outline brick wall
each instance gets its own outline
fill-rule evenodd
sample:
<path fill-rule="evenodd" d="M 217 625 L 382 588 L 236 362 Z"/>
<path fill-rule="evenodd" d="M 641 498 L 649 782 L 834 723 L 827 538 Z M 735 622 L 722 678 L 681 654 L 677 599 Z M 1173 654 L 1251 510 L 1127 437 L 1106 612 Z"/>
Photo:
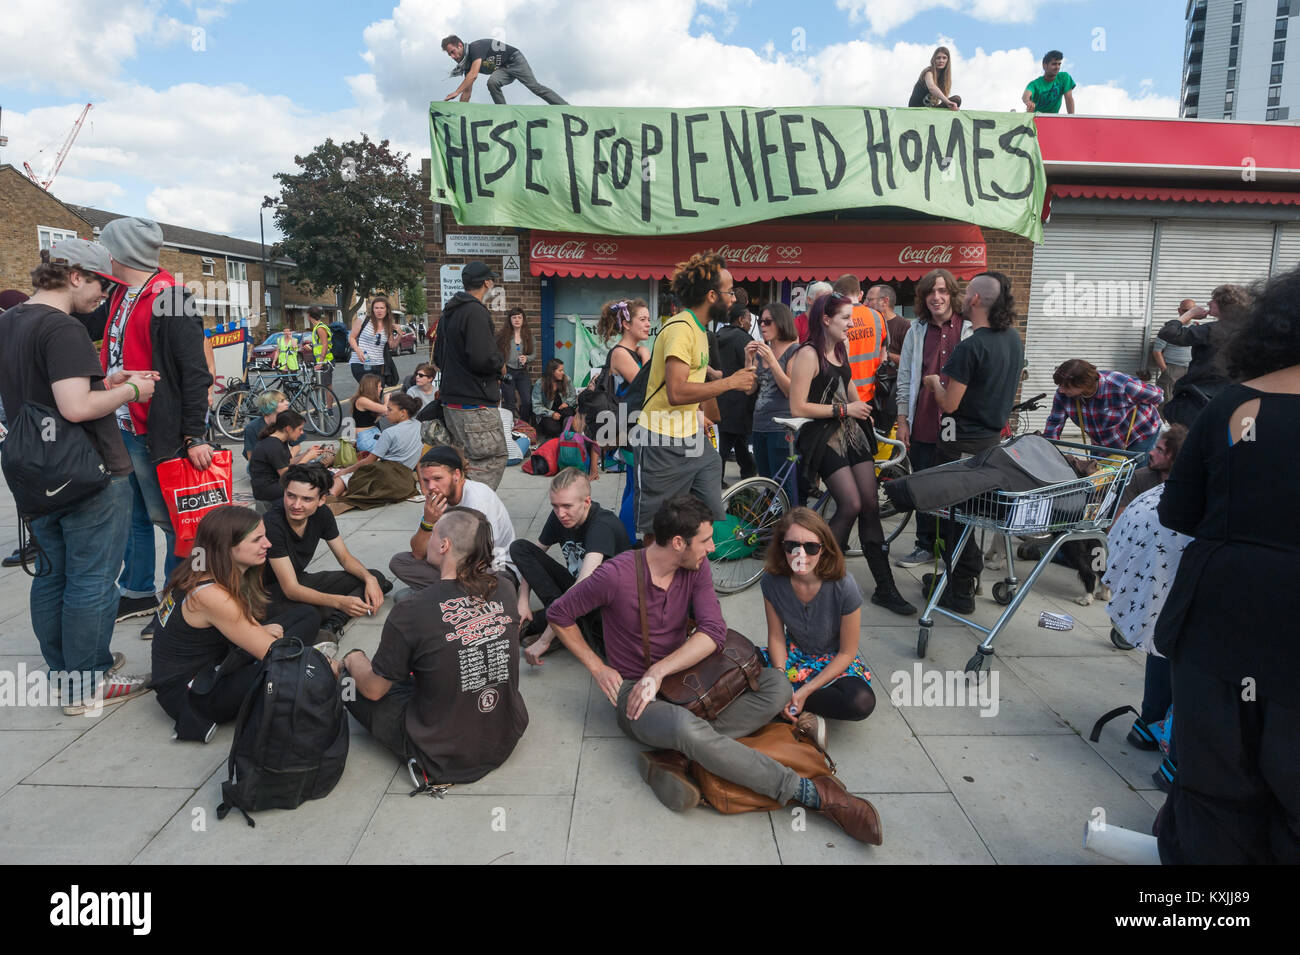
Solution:
<path fill-rule="evenodd" d="M 1020 333 L 1023 339 L 1028 314 L 1034 249 L 1033 243 L 1027 238 L 998 230 L 983 229 L 986 244 L 988 268 L 1006 274 L 1011 282 Z"/>
<path fill-rule="evenodd" d="M 521 282 L 498 282 L 503 293 L 489 304 L 493 312 L 494 330 L 500 328 L 510 308 L 517 306 L 524 308 L 534 340 L 533 360 L 539 360 L 541 353 L 541 278 L 529 274 L 530 230 L 493 226 L 489 227 L 461 226 L 456 223 L 453 210 L 448 206 L 439 206 L 444 244 L 435 243 L 434 203 L 428 198 L 430 190 L 430 159 L 422 161 L 421 186 L 425 265 L 425 289 L 429 315 L 428 321 L 431 332 L 441 311 L 440 268 L 444 265 L 463 266 L 473 259 L 462 256 L 448 256 L 445 249 L 445 238 L 448 233 L 500 235 L 519 235 Z M 488 267 L 501 272 L 501 259 L 487 259 Z"/>
<path fill-rule="evenodd" d="M 30 180 L 20 171 L 11 166 L 0 167 L 0 290 L 14 289 L 31 294 L 30 274 L 39 262 L 38 226 L 43 226 L 75 232 L 82 239 L 94 239 L 92 226 Z"/>

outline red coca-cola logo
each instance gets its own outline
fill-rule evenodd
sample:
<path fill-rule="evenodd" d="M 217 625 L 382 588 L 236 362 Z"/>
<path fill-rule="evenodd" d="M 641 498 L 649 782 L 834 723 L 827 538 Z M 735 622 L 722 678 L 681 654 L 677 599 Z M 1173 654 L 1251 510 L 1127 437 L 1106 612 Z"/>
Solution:
<path fill-rule="evenodd" d="M 953 245 L 932 245 L 928 247 L 913 247 L 909 245 L 903 248 L 899 254 L 899 264 L 948 264 L 952 262 Z"/>
<path fill-rule="evenodd" d="M 543 241 L 536 242 L 532 245 L 531 256 L 535 258 L 545 258 L 567 260 L 582 260 L 586 255 L 586 241 L 567 240 L 561 243 L 548 244 Z"/>
<path fill-rule="evenodd" d="M 748 246 L 735 248 L 724 245 L 714 251 L 726 261 L 733 261 L 748 264 L 765 264 L 770 260 L 772 245 L 755 243 Z"/>

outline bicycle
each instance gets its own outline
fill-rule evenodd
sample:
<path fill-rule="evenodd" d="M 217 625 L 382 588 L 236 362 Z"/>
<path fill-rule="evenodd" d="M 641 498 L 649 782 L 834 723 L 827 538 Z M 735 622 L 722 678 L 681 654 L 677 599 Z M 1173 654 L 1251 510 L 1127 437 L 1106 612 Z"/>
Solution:
<path fill-rule="evenodd" d="M 736 593 L 749 587 L 761 576 L 772 532 L 790 507 L 784 484 L 800 460 L 795 443 L 799 429 L 812 418 L 776 418 L 777 423 L 786 427 L 790 454 L 774 478 L 754 477 L 744 479 L 731 486 L 723 495 L 724 518 L 714 525 L 714 553 L 710 557 L 715 589 L 719 594 Z M 881 483 L 910 473 L 905 446 L 893 437 L 877 434 L 876 474 Z M 824 518 L 834 515 L 834 501 L 828 487 L 823 489 L 808 506 Z M 903 512 L 897 525 L 885 532 L 885 544 L 893 543 L 907 525 L 911 512 Z M 881 494 L 881 521 L 900 516 L 898 511 Z M 845 557 L 861 556 L 861 547 L 845 548 Z"/>
<path fill-rule="evenodd" d="M 256 414 L 255 405 L 258 397 L 270 389 L 284 392 L 291 409 L 303 414 L 308 431 L 323 437 L 332 437 L 337 434 L 342 423 L 342 406 L 331 388 L 318 383 L 314 366 L 305 364 L 296 371 L 277 373 L 261 365 L 250 365 L 244 381 L 229 378 L 228 385 L 235 386 L 222 397 L 214 408 L 218 429 L 232 440 L 241 441 L 248 421 Z"/>
<path fill-rule="evenodd" d="M 1029 413 L 1039 410 L 1041 401 L 1047 397 L 1047 393 L 1042 393 L 1012 406 L 1009 418 L 1002 434 L 1003 438 L 1018 436 L 1029 432 L 1030 426 Z"/>
<path fill-rule="evenodd" d="M 222 434 L 232 441 L 242 442 L 245 425 L 256 412 L 254 407 L 258 396 L 273 388 L 276 377 L 268 367 L 251 363 L 246 369 L 244 378 L 227 377 L 224 384 L 218 381 L 217 390 L 219 397 L 215 396 L 211 417 Z"/>

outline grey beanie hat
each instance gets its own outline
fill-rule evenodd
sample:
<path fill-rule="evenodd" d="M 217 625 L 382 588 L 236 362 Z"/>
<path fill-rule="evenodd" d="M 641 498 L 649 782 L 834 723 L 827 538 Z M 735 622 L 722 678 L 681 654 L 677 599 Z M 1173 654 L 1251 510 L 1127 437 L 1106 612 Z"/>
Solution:
<path fill-rule="evenodd" d="M 143 271 L 153 271 L 159 268 L 159 253 L 164 241 L 161 227 L 153 221 L 141 218 L 123 217 L 110 222 L 102 229 L 99 240 L 115 261 L 125 266 Z"/>

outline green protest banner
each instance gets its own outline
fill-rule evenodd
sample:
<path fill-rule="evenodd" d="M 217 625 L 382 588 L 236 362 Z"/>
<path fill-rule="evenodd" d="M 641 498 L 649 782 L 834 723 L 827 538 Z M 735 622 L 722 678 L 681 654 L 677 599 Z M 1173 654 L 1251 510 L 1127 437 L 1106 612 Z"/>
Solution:
<path fill-rule="evenodd" d="M 872 206 L 896 206 L 1012 232 L 1041 242 L 1045 173 L 1031 115 L 865 107 L 633 109 L 600 107 L 512 106 L 434 102 L 430 109 L 432 200 L 452 206 L 458 222 L 586 233 L 661 235 L 690 233 L 795 215 Z"/>

